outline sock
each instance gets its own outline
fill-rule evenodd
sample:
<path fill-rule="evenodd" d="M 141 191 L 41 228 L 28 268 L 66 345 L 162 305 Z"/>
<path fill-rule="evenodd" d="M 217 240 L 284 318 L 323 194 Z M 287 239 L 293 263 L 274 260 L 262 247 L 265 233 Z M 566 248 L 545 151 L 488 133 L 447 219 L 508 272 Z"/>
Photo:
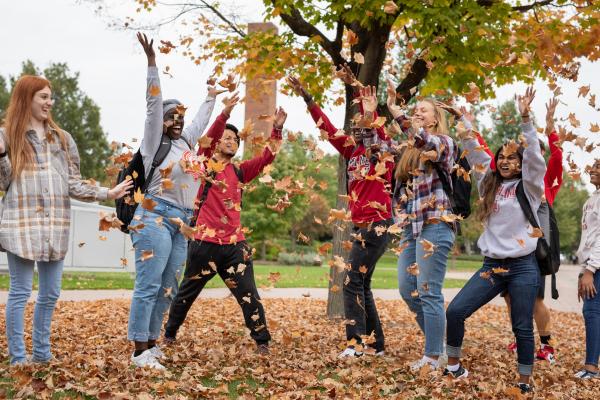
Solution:
<path fill-rule="evenodd" d="M 446 368 L 451 372 L 457 372 L 459 370 L 460 364 L 461 363 L 457 363 L 459 364 L 453 365 L 448 364 Z"/>
<path fill-rule="evenodd" d="M 136 357 L 143 353 L 146 350 L 135 350 L 134 353 L 134 357 Z"/>
<path fill-rule="evenodd" d="M 551 335 L 543 336 L 540 335 L 540 339 L 542 344 L 545 345 L 550 345 Z"/>

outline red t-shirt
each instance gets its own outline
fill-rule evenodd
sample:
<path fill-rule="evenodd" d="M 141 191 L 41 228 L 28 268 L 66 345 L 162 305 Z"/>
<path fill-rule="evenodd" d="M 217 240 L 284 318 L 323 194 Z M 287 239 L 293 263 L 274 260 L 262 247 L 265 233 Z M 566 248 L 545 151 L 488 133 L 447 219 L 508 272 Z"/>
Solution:
<path fill-rule="evenodd" d="M 195 239 L 220 244 L 233 244 L 245 240 L 241 225 L 240 215 L 241 211 L 242 184 L 250 182 L 259 175 L 263 168 L 274 160 L 275 155 L 267 145 L 261 155 L 241 163 L 239 167 L 243 179 L 241 183 L 232 164 L 228 163 L 222 171 L 216 174 L 215 181 L 208 191 L 206 199 L 199 212 L 196 224 L 198 230 Z M 203 155 L 209 159 L 213 154 L 218 142 L 222 136 L 228 116 L 222 113 L 217 118 L 208 131 L 206 135 L 212 139 L 211 146 L 207 148 L 200 148 L 197 155 Z M 281 131 L 273 128 L 271 139 L 281 140 Z M 204 188 L 204 182 L 199 188 L 197 199 L 201 196 Z"/>
<path fill-rule="evenodd" d="M 383 161 L 385 168 L 379 176 L 376 167 L 378 160 L 374 159 L 370 160 L 366 155 L 366 149 L 362 144 L 355 146 L 350 136 L 338 132 L 319 106 L 313 103 L 309 108 L 309 112 L 319 128 L 325 130 L 328 134 L 330 143 L 348 160 L 348 183 L 349 207 L 353 222 L 357 224 L 376 222 L 392 218 L 391 207 L 391 181 L 394 164 L 393 159 Z M 381 129 L 377 129 L 378 136 L 385 141 L 390 140 Z"/>

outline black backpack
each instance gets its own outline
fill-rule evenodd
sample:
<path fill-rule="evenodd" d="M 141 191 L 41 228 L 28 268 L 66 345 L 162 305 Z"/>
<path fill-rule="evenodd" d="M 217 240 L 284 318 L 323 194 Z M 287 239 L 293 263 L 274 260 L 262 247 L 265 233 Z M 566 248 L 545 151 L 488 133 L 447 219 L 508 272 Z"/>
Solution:
<path fill-rule="evenodd" d="M 119 199 L 115 199 L 116 213 L 118 218 L 123 224 L 120 229 L 125 233 L 129 233 L 129 226 L 132 220 L 138 204 L 133 201 L 134 194 L 139 188 L 142 194 L 146 193 L 147 186 L 151 181 L 156 168 L 162 163 L 170 151 L 172 143 L 171 138 L 163 133 L 160 144 L 154 156 L 151 168 L 146 179 L 142 155 L 139 149 L 134 155 L 129 164 L 120 171 L 117 177 L 117 184 L 122 182 L 128 176 L 132 177 L 135 170 L 137 177 L 134 181 L 133 187 L 130 189 L 129 194 Z M 189 146 L 186 140 L 182 138 Z"/>
<path fill-rule="evenodd" d="M 212 186 L 212 181 L 206 180 L 201 193 L 198 200 L 196 209 L 194 210 L 194 214 L 190 226 L 192 227 L 196 226 L 198 215 L 199 217 L 200 210 L 202 206 L 205 202 L 207 198 L 209 190 Z M 239 182 L 243 182 L 243 171 L 234 164 L 232 164 L 234 170 Z M 213 170 L 209 175 L 210 178 L 214 179 L 216 175 Z M 243 189 L 241 195 L 243 195 Z M 241 208 L 241 202 L 240 205 Z"/>
<path fill-rule="evenodd" d="M 542 276 L 552 275 L 552 298 L 556 300 L 559 296 L 556 286 L 556 275 L 560 266 L 560 248 L 559 231 L 556 217 L 552 208 L 547 202 L 543 202 L 540 206 L 540 210 L 538 211 L 538 215 L 547 215 L 548 221 L 546 230 L 542 228 L 544 235 L 538 242 L 535 253 L 540 272 Z M 541 228 L 535 217 L 530 204 L 526 196 L 523 185 L 522 179 L 517 185 L 516 194 L 517 199 L 530 225 L 535 228 Z"/>
<path fill-rule="evenodd" d="M 449 178 L 446 172 L 440 167 L 439 163 L 433 163 L 434 169 L 435 169 L 442 184 L 443 189 L 449 199 L 453 213 L 460 216 L 464 219 L 468 218 L 471 213 L 471 205 L 470 201 L 472 186 L 471 182 L 466 180 L 458 174 L 456 170 L 453 170 Z M 457 164 L 469 174 L 471 167 L 465 157 L 460 157 L 462 151 L 460 147 L 455 144 L 456 155 L 455 162 Z"/>

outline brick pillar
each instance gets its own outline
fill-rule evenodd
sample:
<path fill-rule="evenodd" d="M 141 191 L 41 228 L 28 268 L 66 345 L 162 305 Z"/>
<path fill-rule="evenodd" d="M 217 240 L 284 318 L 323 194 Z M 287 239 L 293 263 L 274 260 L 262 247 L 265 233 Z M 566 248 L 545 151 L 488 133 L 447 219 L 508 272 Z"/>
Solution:
<path fill-rule="evenodd" d="M 254 125 L 254 133 L 263 135 L 267 138 L 271 131 L 273 123 L 269 120 L 259 120 L 259 116 L 264 115 L 273 115 L 276 107 L 276 102 L 277 84 L 275 79 L 271 82 L 266 82 L 270 77 L 258 74 L 260 75 L 246 78 L 245 114 L 244 121 L 250 120 Z M 277 29 L 275 25 L 271 23 L 248 23 L 248 34 L 255 32 L 273 30 L 277 35 Z M 251 157 L 253 150 L 252 145 L 249 140 L 244 143 L 244 158 Z"/>

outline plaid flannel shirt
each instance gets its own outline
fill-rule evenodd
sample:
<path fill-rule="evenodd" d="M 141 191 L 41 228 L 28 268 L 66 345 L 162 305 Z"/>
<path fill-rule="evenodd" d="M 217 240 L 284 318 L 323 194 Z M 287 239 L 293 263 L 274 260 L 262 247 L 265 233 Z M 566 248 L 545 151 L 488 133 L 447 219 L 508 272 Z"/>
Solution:
<path fill-rule="evenodd" d="M 79 167 L 80 159 L 76 145 L 71 135 L 65 132 L 68 149 L 64 150 L 57 131 L 50 130 L 41 141 L 36 132 L 32 130 L 25 133 L 34 150 L 34 167 L 26 169 L 15 179 L 11 180 L 12 169 L 8 155 L 0 158 L 0 190 L 6 192 L 0 203 L 0 249 L 14 254 L 22 258 L 37 261 L 55 261 L 64 259 L 68 248 L 70 224 L 70 196 L 84 201 L 105 200 L 108 195 L 108 188 L 100 187 L 82 180 Z M 5 144 L 4 135 L 0 130 L 0 134 Z"/>
<path fill-rule="evenodd" d="M 413 238 L 417 238 L 421 233 L 424 223 L 438 221 L 442 216 L 452 214 L 450 201 L 444 190 L 440 179 L 436 171 L 421 160 L 418 167 L 420 173 L 413 177 L 409 188 L 403 183 L 394 197 L 394 208 L 397 217 L 407 213 L 407 208 L 410 202 L 412 211 L 408 216 L 407 223 L 411 224 Z M 456 144 L 450 136 L 429 134 L 422 128 L 418 133 L 414 135 L 415 147 L 425 151 L 435 150 L 437 154 L 431 162 L 438 163 L 443 171 L 446 171 L 449 177 L 452 171 L 458 149 Z M 409 130 L 403 130 L 406 134 Z"/>

